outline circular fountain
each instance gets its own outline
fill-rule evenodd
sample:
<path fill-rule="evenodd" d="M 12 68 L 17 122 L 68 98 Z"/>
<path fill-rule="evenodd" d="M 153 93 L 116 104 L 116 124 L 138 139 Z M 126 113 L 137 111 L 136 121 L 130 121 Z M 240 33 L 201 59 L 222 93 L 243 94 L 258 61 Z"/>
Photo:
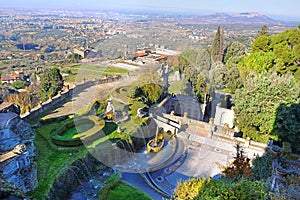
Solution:
<path fill-rule="evenodd" d="M 158 126 L 157 128 L 155 138 L 151 140 L 147 143 L 147 152 L 149 153 L 153 151 L 154 152 L 158 152 L 163 148 L 164 144 L 164 140 L 163 133 L 162 129 L 159 130 Z"/>

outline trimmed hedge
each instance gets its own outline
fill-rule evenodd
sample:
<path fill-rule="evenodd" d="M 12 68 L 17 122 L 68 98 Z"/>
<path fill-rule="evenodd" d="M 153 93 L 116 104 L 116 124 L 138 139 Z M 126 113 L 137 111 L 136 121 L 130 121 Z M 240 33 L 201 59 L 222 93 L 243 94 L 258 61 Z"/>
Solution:
<path fill-rule="evenodd" d="M 66 115 L 62 116 L 54 118 L 49 118 L 43 119 L 43 117 L 40 121 L 41 124 L 45 125 L 55 122 L 67 120 L 69 117 L 70 119 L 72 115 Z"/>
<path fill-rule="evenodd" d="M 51 135 L 51 141 L 55 144 L 59 146 L 69 147 L 80 146 L 83 144 L 81 140 L 92 136 L 95 135 L 98 137 L 98 132 L 101 131 L 104 125 L 103 120 L 102 120 L 96 116 L 87 116 L 89 117 L 84 117 L 80 118 L 77 120 L 72 119 L 68 120 L 65 122 L 57 129 L 52 130 Z M 82 125 L 87 123 L 91 123 L 92 121 L 93 125 L 94 126 L 90 129 L 81 133 L 76 134 L 71 138 L 60 138 L 59 136 L 63 135 L 65 131 L 73 127 Z"/>
<path fill-rule="evenodd" d="M 111 182 L 110 182 L 104 186 L 104 187 L 99 190 L 98 195 L 99 198 L 97 199 L 102 200 L 106 200 L 107 198 L 107 197 L 109 190 L 113 188 L 121 182 L 120 178 L 119 177 L 117 178 Z"/>

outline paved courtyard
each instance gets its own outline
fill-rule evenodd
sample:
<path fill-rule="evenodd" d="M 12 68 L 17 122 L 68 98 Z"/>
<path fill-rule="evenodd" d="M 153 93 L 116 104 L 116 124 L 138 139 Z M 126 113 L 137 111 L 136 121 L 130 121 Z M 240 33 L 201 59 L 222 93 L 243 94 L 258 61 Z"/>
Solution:
<path fill-rule="evenodd" d="M 220 175 L 221 171 L 220 166 L 229 165 L 236 154 L 235 143 L 233 142 L 224 141 L 199 135 L 190 134 L 185 132 L 182 132 L 177 135 L 176 147 L 170 148 L 166 151 L 159 152 L 157 156 L 152 156 L 139 154 L 133 158 L 134 163 L 141 163 L 134 167 L 142 166 L 145 168 L 151 169 L 155 168 L 155 171 L 150 170 L 150 174 L 153 180 L 159 189 L 171 195 L 179 182 L 186 180 L 192 177 L 212 177 Z M 252 158 L 257 155 L 263 155 L 264 150 L 244 148 L 246 157 Z M 122 166 L 127 169 L 128 163 Z M 157 158 L 153 163 L 153 158 Z M 169 152 L 172 156 L 168 155 Z M 129 163 L 133 163 L 131 160 Z M 127 180 L 130 184 L 130 180 Z"/>

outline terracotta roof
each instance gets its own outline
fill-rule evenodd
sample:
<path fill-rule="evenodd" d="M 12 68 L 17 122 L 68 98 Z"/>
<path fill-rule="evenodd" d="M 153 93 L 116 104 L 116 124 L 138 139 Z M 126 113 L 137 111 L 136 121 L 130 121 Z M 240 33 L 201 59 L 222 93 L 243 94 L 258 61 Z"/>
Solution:
<path fill-rule="evenodd" d="M 14 78 L 20 78 L 20 74 L 11 74 L 10 76 Z"/>
<path fill-rule="evenodd" d="M 1 76 L 1 81 L 5 81 L 16 80 L 20 78 L 20 75 L 18 74 L 10 74 L 12 75 L 7 75 Z"/>
<path fill-rule="evenodd" d="M 5 81 L 14 80 L 14 78 L 8 75 L 3 75 L 5 76 L 1 76 L 1 81 Z"/>
<path fill-rule="evenodd" d="M 140 53 L 135 53 L 134 56 L 136 57 L 140 57 L 147 56 L 149 54 L 145 52 L 138 52 Z"/>

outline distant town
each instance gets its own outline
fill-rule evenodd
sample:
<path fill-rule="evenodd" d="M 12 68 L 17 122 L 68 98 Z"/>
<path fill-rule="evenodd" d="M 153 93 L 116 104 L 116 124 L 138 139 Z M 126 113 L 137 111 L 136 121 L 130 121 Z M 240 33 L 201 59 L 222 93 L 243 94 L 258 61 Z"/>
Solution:
<path fill-rule="evenodd" d="M 300 192 L 299 180 L 300 176 L 300 89 L 300 24 L 276 20 L 259 13 L 246 12 L 235 14 L 220 13 L 201 15 L 140 12 L 52 9 L 0 9 L 0 199 L 69 199 L 73 200 L 96 199 L 156 199 L 267 199 L 298 199 Z"/>

